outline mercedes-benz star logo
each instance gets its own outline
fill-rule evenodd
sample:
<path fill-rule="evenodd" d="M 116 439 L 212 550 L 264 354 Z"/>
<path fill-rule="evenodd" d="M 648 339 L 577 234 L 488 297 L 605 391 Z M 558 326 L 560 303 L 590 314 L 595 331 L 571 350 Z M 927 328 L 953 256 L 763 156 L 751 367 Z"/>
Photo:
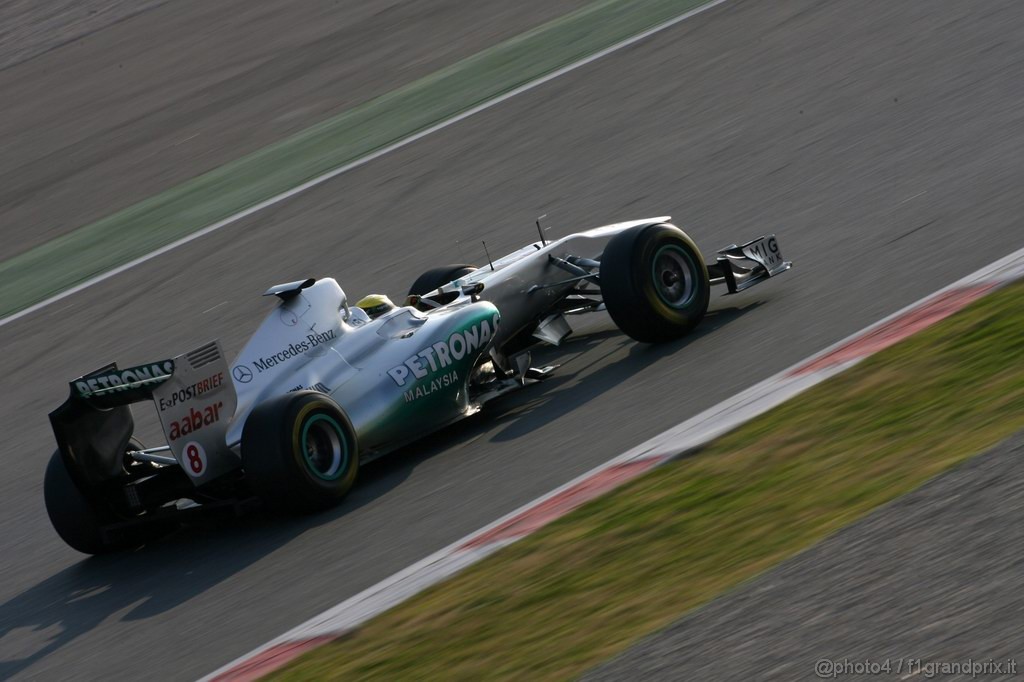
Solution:
<path fill-rule="evenodd" d="M 248 383 L 252 380 L 253 376 L 252 372 L 247 367 L 239 365 L 235 367 L 232 372 L 234 379 L 242 383 Z"/>

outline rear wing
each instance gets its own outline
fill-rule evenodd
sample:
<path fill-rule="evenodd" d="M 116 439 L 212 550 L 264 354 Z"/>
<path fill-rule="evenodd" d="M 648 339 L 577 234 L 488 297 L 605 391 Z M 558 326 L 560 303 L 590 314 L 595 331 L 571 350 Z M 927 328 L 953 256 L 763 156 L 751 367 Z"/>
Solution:
<path fill-rule="evenodd" d="M 61 456 L 72 476 L 84 490 L 121 475 L 123 464 L 122 458 L 134 431 L 134 420 L 129 404 L 151 399 L 153 389 L 169 379 L 174 374 L 174 360 L 163 361 L 121 369 L 114 362 L 69 382 L 69 398 L 48 415 Z"/>
<path fill-rule="evenodd" d="M 124 454 L 134 431 L 134 421 L 130 404 L 153 400 L 171 450 L 185 471 L 199 484 L 237 465 L 237 458 L 227 449 L 224 438 L 236 404 L 235 392 L 220 345 L 214 341 L 175 358 L 122 369 L 112 363 L 70 382 L 68 399 L 49 415 L 58 448 L 72 476 L 86 488 L 121 476 Z"/>
<path fill-rule="evenodd" d="M 71 395 L 98 408 L 107 408 L 125 405 L 153 398 L 152 390 L 173 376 L 175 365 L 174 360 L 170 359 L 139 366 L 119 369 L 116 363 L 112 363 L 70 382 Z"/>

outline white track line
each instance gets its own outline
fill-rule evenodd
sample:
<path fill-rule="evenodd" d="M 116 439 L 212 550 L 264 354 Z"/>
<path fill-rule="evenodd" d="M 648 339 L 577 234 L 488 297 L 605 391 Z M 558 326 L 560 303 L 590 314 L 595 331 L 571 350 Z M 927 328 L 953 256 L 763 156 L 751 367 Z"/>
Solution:
<path fill-rule="evenodd" d="M 290 661 L 292 657 L 282 656 L 280 662 L 257 664 L 263 656 L 280 646 L 340 636 L 357 628 L 370 619 L 533 532 L 532 528 L 494 536 L 494 532 L 612 469 L 632 462 L 655 461 L 655 466 L 691 452 L 865 359 L 880 349 L 869 346 L 855 358 L 838 357 L 833 363 L 808 371 L 810 364 L 871 336 L 873 332 L 902 319 L 907 319 L 949 293 L 989 285 L 993 288 L 1024 278 L 1024 252 L 1022 248 L 909 305 L 650 439 L 466 536 L 314 617 L 202 678 L 201 682 L 241 681 L 254 679 Z M 546 515 L 550 521 L 572 510 L 565 508 Z"/>
<path fill-rule="evenodd" d="M 701 13 L 724 3 L 729 0 L 711 0 L 705 4 L 584 58 L 527 83 L 412 135 L 270 198 L 135 259 L 74 286 L 0 320 L 0 327 L 15 321 L 179 247 L 297 195 L 389 153 L 400 149 L 430 135 L 580 68 L 617 51 L 630 46 Z"/>

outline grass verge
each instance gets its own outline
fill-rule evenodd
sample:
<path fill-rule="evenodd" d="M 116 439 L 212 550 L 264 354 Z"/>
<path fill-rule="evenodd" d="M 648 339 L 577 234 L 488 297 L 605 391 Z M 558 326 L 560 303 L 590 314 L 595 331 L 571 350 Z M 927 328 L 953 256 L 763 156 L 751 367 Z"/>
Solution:
<path fill-rule="evenodd" d="M 497 45 L 402 88 L 365 103 L 291 137 L 200 176 L 110 216 L 0 263 L 0 319 L 71 287 L 386 146 L 701 5 L 709 0 L 602 0 Z"/>
<path fill-rule="evenodd" d="M 818 541 L 877 507 L 1024 428 L 1024 283 L 996 292 L 930 329 L 871 358 L 716 441 L 699 454 L 661 468 L 586 506 L 377 618 L 347 638 L 306 655 L 272 677 L 284 680 L 331 679 L 562 679 L 577 675 L 705 602 Z"/>

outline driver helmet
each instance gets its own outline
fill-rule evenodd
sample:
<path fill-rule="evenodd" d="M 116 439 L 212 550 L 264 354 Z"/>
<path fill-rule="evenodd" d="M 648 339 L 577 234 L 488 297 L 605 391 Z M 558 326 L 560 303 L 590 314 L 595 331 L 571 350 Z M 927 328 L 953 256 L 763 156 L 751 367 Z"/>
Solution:
<path fill-rule="evenodd" d="M 396 308 L 395 304 L 385 295 L 377 294 L 371 294 L 363 298 L 356 303 L 356 306 L 364 311 L 372 320 Z"/>

